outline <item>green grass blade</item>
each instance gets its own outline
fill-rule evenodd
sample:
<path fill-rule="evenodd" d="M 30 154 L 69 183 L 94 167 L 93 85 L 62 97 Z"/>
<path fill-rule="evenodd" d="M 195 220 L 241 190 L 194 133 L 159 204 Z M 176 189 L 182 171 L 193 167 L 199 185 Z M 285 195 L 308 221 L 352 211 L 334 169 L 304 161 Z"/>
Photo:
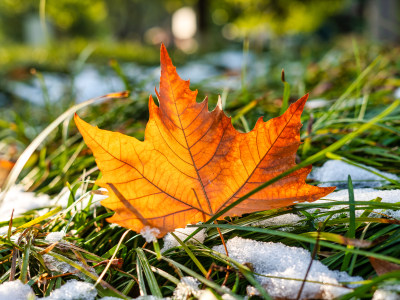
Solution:
<path fill-rule="evenodd" d="M 28 239 L 28 243 L 24 246 L 24 249 L 22 263 L 20 275 L 20 279 L 22 282 L 22 283 L 26 284 L 28 280 L 27 279 L 29 263 L 29 259 L 30 255 L 32 238 L 30 237 L 30 233 L 28 233 L 26 237 Z"/>
<path fill-rule="evenodd" d="M 51 217 L 56 214 L 62 210 L 62 207 L 57 207 L 57 208 L 48 212 L 42 216 L 41 216 L 30 221 L 18 227 L 19 229 L 26 228 L 30 227 L 43 221 Z"/>
<path fill-rule="evenodd" d="M 137 255 L 136 263 L 137 277 L 139 286 L 140 296 L 147 296 L 147 294 L 144 277 L 143 274 L 143 269 L 141 263 L 141 261 Z"/>
<path fill-rule="evenodd" d="M 225 293 L 229 294 L 235 298 L 236 299 L 242 299 L 244 298 L 239 296 L 227 289 L 222 288 L 222 287 L 210 280 L 209 280 L 195 272 L 189 268 L 171 259 L 164 256 L 162 256 L 161 259 L 173 265 L 182 270 L 182 271 L 195 278 L 204 284 L 220 293 L 225 294 Z M 156 253 L 150 250 L 146 249 L 143 249 L 146 251 L 154 255 L 156 255 Z"/>
<path fill-rule="evenodd" d="M 370 289 L 374 287 L 375 287 L 381 282 L 387 280 L 400 278 L 400 271 L 393 271 L 395 272 L 390 272 L 377 277 L 372 279 L 369 283 L 362 285 L 358 287 L 352 292 L 344 295 L 339 298 L 341 300 L 345 300 L 356 299 L 365 298 L 365 293 L 369 294 Z"/>
<path fill-rule="evenodd" d="M 355 218 L 355 206 L 354 191 L 352 182 L 351 177 L 352 176 L 348 175 L 348 183 L 349 205 L 349 228 L 347 233 L 347 237 L 354 239 L 355 237 L 355 231 L 356 227 Z M 346 250 L 345 254 L 341 268 L 341 271 L 347 271 L 351 260 L 352 255 L 353 254 L 347 251 Z M 348 245 L 347 248 L 352 249 L 355 247 L 352 245 Z"/>
<path fill-rule="evenodd" d="M 136 249 L 137 256 L 140 261 L 142 267 L 147 280 L 148 285 L 150 289 L 152 296 L 158 297 L 159 298 L 163 298 L 162 294 L 156 279 L 153 272 L 152 273 L 151 267 L 148 260 L 143 251 L 140 247 Z"/>
<path fill-rule="evenodd" d="M 371 63 L 351 84 L 346 90 L 335 102 L 323 116 L 321 117 L 314 123 L 313 128 L 315 130 L 322 128 L 323 126 L 324 121 L 328 120 L 342 104 L 351 93 L 358 88 L 361 82 L 361 81 L 365 79 L 372 71 L 381 59 L 381 56 L 377 56 Z"/>
<path fill-rule="evenodd" d="M 170 234 L 175 238 L 185 251 L 196 265 L 203 274 L 205 276 L 207 275 L 207 271 L 196 257 L 186 244 L 177 236 L 172 232 Z"/>

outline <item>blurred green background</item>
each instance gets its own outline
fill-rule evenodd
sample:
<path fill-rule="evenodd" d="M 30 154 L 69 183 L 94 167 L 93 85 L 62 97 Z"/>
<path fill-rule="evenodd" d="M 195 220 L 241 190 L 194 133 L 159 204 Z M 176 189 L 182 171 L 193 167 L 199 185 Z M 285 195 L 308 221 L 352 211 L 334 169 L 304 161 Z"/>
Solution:
<path fill-rule="evenodd" d="M 248 131 L 259 116 L 273 117 L 279 114 L 282 103 L 283 84 L 281 80 L 281 69 L 285 68 L 285 79 L 291 85 L 290 102 L 295 100 L 307 92 L 311 92 L 311 100 L 329 101 L 339 97 L 347 86 L 379 55 L 385 55 L 381 68 L 386 72 L 374 78 L 373 91 L 380 91 L 377 96 L 393 95 L 393 91 L 399 87 L 399 2 L 395 0 L 280 0 L 212 0 L 62 0 L 52 1 L 0 0 L 0 156 L 14 160 L 41 130 L 69 107 L 90 98 L 117 91 L 130 90 L 133 105 L 91 107 L 96 123 L 141 137 L 147 120 L 147 99 L 159 82 L 159 50 L 161 42 L 165 44 L 182 78 L 191 80 L 191 87 L 199 89 L 199 99 L 209 95 L 211 105 L 215 104 L 218 94 L 222 97 L 227 114 L 239 117 L 232 119 L 239 130 Z M 115 111 L 103 118 L 104 111 Z M 55 139 L 66 135 L 60 131 Z M 355 97 L 360 97 L 360 86 Z M 371 90 L 370 86 L 363 89 Z"/>

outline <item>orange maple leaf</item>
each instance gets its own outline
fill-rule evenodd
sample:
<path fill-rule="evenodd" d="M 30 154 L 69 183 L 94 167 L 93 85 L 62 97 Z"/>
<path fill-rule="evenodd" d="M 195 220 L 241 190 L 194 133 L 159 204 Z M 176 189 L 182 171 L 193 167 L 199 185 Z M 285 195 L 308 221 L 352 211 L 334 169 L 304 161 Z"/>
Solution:
<path fill-rule="evenodd" d="M 145 131 L 144 141 L 118 133 L 99 129 L 88 124 L 75 115 L 75 122 L 86 143 L 93 151 L 97 164 L 103 176 L 96 184 L 109 190 L 109 198 L 102 201 L 102 205 L 117 212 L 108 221 L 139 232 L 146 226 L 154 227 L 160 230 L 159 238 L 175 228 L 182 228 L 188 224 L 207 220 L 227 206 L 256 187 L 282 173 L 295 165 L 295 155 L 300 143 L 300 117 L 308 95 L 306 95 L 290 106 L 283 115 L 265 122 L 260 117 L 251 133 L 240 133 L 233 128 L 230 118 L 223 113 L 220 100 L 213 111 L 208 111 L 208 98 L 200 103 L 196 102 L 197 91 L 189 90 L 189 81 L 185 81 L 180 78 L 168 55 L 166 48 L 161 45 L 161 66 L 160 91 L 156 90 L 159 106 L 154 103 L 151 95 L 149 99 L 150 116 Z M 312 170 L 310 166 L 294 172 L 250 197 L 225 214 L 229 216 L 289 206 L 296 202 L 314 201 L 332 192 L 335 187 L 321 188 L 305 184 L 306 175 Z"/>

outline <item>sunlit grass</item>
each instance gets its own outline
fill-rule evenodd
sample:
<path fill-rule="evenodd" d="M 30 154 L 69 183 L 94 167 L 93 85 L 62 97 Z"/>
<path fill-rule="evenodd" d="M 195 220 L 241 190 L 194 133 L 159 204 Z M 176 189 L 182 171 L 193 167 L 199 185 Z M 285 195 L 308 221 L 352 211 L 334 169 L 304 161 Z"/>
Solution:
<path fill-rule="evenodd" d="M 0 283 L 17 278 L 32 286 L 37 296 L 44 296 L 78 274 L 59 274 L 48 269 L 42 256 L 48 254 L 76 268 L 87 282 L 96 283 L 99 296 L 136 297 L 140 295 L 171 296 L 181 276 L 189 275 L 195 277 L 206 287 L 220 294 L 228 292 L 220 286 L 225 280 L 232 296 L 240 298 L 245 295 L 247 285 L 254 285 L 266 299 L 267 293 L 255 280 L 253 270 L 213 251 L 211 247 L 222 244 L 216 228 L 218 226 L 226 240 L 238 236 L 259 241 L 280 242 L 290 246 L 302 247 L 312 252 L 316 248 L 316 258 L 330 268 L 361 276 L 366 280 L 342 298 L 359 297 L 370 297 L 382 282 L 399 283 L 399 270 L 378 276 L 369 261 L 369 256 L 400 265 L 400 226 L 398 219 L 386 224 L 387 217 L 370 215 L 374 209 L 400 209 L 398 205 L 374 201 L 360 202 L 354 199 L 354 206 L 344 202 L 297 204 L 287 209 L 254 213 L 238 218 L 228 218 L 215 224 L 194 225 L 206 229 L 208 236 L 203 244 L 185 244 L 161 253 L 154 244 L 149 244 L 137 233 L 109 224 L 105 219 L 114 214 L 103 207 L 78 205 L 77 188 L 84 188 L 83 194 L 97 188 L 93 182 L 99 175 L 92 156 L 84 145 L 74 125 L 67 116 L 48 131 L 42 130 L 31 136 L 28 129 L 32 119 L 19 119 L 3 118 L 0 123 L 4 130 L 1 134 L 6 144 L 17 143 L 21 150 L 34 143 L 24 160 L 25 168 L 18 172 L 20 183 L 27 189 L 47 193 L 56 197 L 67 184 L 73 192 L 67 208 L 53 210 L 43 218 L 36 218 L 35 211 L 14 219 L 8 231 L 0 241 Z M 307 73 L 308 78 L 339 68 L 337 73 L 354 74 L 352 79 L 335 85 L 335 90 L 327 91 L 323 96 L 331 94 L 333 105 L 304 112 L 302 134 L 304 142 L 298 152 L 300 164 L 321 163 L 328 158 L 340 158 L 356 164 L 360 163 L 396 174 L 400 168 L 400 109 L 391 92 L 396 85 L 393 70 L 387 62 L 394 58 L 389 53 L 376 60 L 362 61 L 370 57 L 358 57 L 364 67 L 359 73 L 352 64 L 340 66 L 320 64 L 317 71 Z M 280 71 L 276 80 L 260 80 L 261 84 L 249 83 L 245 89 L 227 92 L 226 111 L 232 116 L 236 128 L 246 131 L 245 124 L 251 127 L 260 115 L 275 116 L 279 114 L 279 94 L 282 100 L 283 84 L 279 82 Z M 146 109 L 148 92 L 134 92 L 128 99 L 107 101 L 101 104 L 94 104 L 79 113 L 92 123 L 109 130 L 115 130 L 143 139 L 145 125 L 148 117 Z M 290 213 L 302 216 L 304 220 L 294 225 L 277 225 L 266 228 L 254 226 L 257 222 Z M 45 240 L 47 233 L 65 230 L 64 242 L 50 243 Z M 351 246 L 344 237 L 360 241 L 360 246 Z M 292 95 L 302 89 L 291 82 Z M 265 83 L 273 87 L 271 94 L 265 94 Z M 308 80 L 308 88 L 313 89 L 319 82 Z M 399 183 L 394 181 L 384 189 L 395 189 Z M 234 267 L 227 277 L 223 267 Z M 338 76 L 324 75 L 338 83 Z M 354 101 L 354 97 L 360 94 L 364 97 L 361 101 Z M 213 263 L 221 267 L 212 270 L 206 275 Z M 363 211 L 361 217 L 355 217 L 354 211 Z M 110 258 L 122 259 L 122 266 Z M 98 279 L 109 263 L 108 270 Z M 33 141 L 41 133 L 42 139 Z M 385 85 L 392 89 L 382 90 Z M 328 211 L 323 209 L 338 206 Z M 344 58 L 350 54 L 342 52 Z M 41 127 L 51 125 L 50 121 Z M 160 239 L 159 248 L 164 245 Z M 14 184 L 16 178 L 8 183 Z M 9 222 L 2 222 L 3 227 Z M 95 268 L 95 273 L 89 267 Z"/>

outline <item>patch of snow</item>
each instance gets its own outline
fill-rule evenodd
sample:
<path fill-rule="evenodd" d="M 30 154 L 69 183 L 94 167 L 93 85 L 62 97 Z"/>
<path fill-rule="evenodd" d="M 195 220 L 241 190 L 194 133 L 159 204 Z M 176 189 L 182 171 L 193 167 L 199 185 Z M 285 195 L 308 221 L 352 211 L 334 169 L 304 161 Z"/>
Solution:
<path fill-rule="evenodd" d="M 278 216 L 259 221 L 255 222 L 252 224 L 253 226 L 262 227 L 276 226 L 289 225 L 293 225 L 300 222 L 304 220 L 305 219 L 295 214 L 289 213 L 291 214 L 285 214 Z M 285 227 L 281 229 L 284 230 L 291 230 L 291 227 L 287 228 Z"/>
<path fill-rule="evenodd" d="M 400 285 L 398 284 L 391 284 L 380 287 L 376 290 L 373 296 L 372 300 L 396 300 L 400 299 Z"/>
<path fill-rule="evenodd" d="M 325 107 L 329 105 L 330 105 L 331 101 L 324 99 L 311 99 L 306 102 L 305 107 L 307 109 L 311 109 L 309 110 Z"/>
<path fill-rule="evenodd" d="M 306 250 L 302 248 L 285 246 L 283 243 L 262 242 L 236 237 L 229 240 L 226 245 L 228 249 L 229 256 L 240 263 L 252 263 L 255 272 L 268 276 L 273 276 L 289 278 L 300 279 L 300 281 L 285 279 L 271 278 L 260 276 L 255 277 L 266 289 L 272 297 L 289 299 L 296 298 L 311 259 L 310 253 Z M 318 261 L 314 260 L 310 271 L 306 280 L 318 281 L 323 284 L 306 282 L 301 299 L 311 298 L 326 299 L 333 299 L 350 291 L 346 287 L 340 286 L 339 279 L 347 282 L 363 280 L 361 277 L 352 277 L 343 272 L 339 273 L 334 271 L 329 270 L 327 266 Z M 213 247 L 212 249 L 221 253 L 225 253 L 224 247 L 222 245 Z"/>
<path fill-rule="evenodd" d="M 354 187 L 379 187 L 383 185 L 389 183 L 385 179 L 368 171 L 346 163 L 346 162 L 338 160 L 328 160 L 323 166 L 318 168 L 314 168 L 308 177 L 308 178 L 313 179 L 320 182 L 319 186 L 333 186 L 335 185 L 340 188 L 346 188 L 347 186 L 348 175 L 350 175 L 352 179 Z M 382 172 L 373 167 L 365 166 L 367 168 L 373 171 L 381 174 L 391 179 L 396 180 L 400 180 L 396 175 L 385 172 Z"/>
<path fill-rule="evenodd" d="M 97 295 L 97 291 L 93 285 L 89 283 L 75 280 L 68 280 L 64 285 L 57 289 L 52 292 L 49 297 L 41 298 L 47 300 L 78 300 L 82 299 L 89 300 L 94 300 Z"/>
<path fill-rule="evenodd" d="M 188 276 L 182 277 L 173 293 L 173 299 L 176 300 L 185 300 L 190 298 L 190 296 L 193 296 L 197 298 L 200 296 L 201 292 L 198 286 L 199 286 L 200 282 L 196 279 L 192 277 Z"/>
<path fill-rule="evenodd" d="M 400 98 L 400 87 L 398 88 L 394 91 L 394 96 L 396 99 Z"/>
<path fill-rule="evenodd" d="M 63 274 L 68 273 L 73 273 L 81 279 L 84 280 L 88 277 L 77 269 L 67 263 L 60 261 L 52 256 L 47 254 L 46 254 L 42 256 L 45 263 L 49 270 Z M 88 269 L 88 271 L 97 276 L 96 272 L 95 272 L 94 268 L 90 267 L 89 266 L 89 270 L 86 266 L 84 266 L 82 262 L 78 261 L 75 262 L 83 268 Z"/>
<path fill-rule="evenodd" d="M 372 300 L 398 300 L 400 299 L 400 295 L 394 292 L 380 289 L 379 289 L 374 292 Z"/>
<path fill-rule="evenodd" d="M 5 282 L 2 284 L 0 284 L 0 299 L 3 300 L 21 300 L 34 299 L 36 298 L 33 291 L 29 285 L 27 285 L 23 284 L 20 280 L 15 280 L 13 281 L 9 281 Z"/>
<path fill-rule="evenodd" d="M 65 235 L 66 234 L 62 231 L 58 231 L 60 232 L 52 232 L 50 233 L 46 236 L 45 241 L 50 243 L 54 243 L 62 240 Z"/>
<path fill-rule="evenodd" d="M 164 245 L 162 249 L 161 248 L 161 252 L 163 252 L 174 247 L 176 247 L 180 246 L 179 242 L 169 233 L 164 237 Z M 188 227 L 184 228 L 179 228 L 174 231 L 174 233 L 180 240 L 184 241 L 190 234 L 194 232 L 197 228 L 193 227 Z M 207 235 L 205 230 L 201 230 L 191 238 L 188 242 L 194 244 L 199 243 L 203 243 Z"/>
<path fill-rule="evenodd" d="M 27 82 L 12 81 L 8 81 L 6 85 L 9 91 L 14 94 L 21 98 L 37 105 L 43 106 L 45 103 L 45 96 L 44 96 L 40 81 L 38 78 L 35 77 Z M 42 73 L 44 82 L 46 87 L 46 91 L 50 100 L 51 101 L 55 102 L 60 99 L 67 90 L 68 86 L 69 85 L 65 83 L 69 80 L 64 76 L 57 74 L 44 72 Z"/>
<path fill-rule="evenodd" d="M 86 66 L 75 78 L 74 83 L 76 91 L 76 100 L 78 103 L 96 97 L 104 95 L 109 93 L 121 91 L 125 89 L 122 79 L 110 73 L 101 74 L 98 70 L 91 66 Z"/>
<path fill-rule="evenodd" d="M 216 300 L 218 299 L 210 290 L 206 289 L 207 290 L 202 290 L 199 296 L 198 297 L 199 300 Z"/>
<path fill-rule="evenodd" d="M 157 300 L 164 299 L 168 300 L 172 298 L 161 298 L 151 295 L 143 295 L 145 296 L 140 296 L 136 298 L 132 298 L 138 300 Z"/>
<path fill-rule="evenodd" d="M 8 225 L 6 226 L 0 227 L 0 236 L 7 235 L 8 233 L 9 226 Z M 16 227 L 12 227 L 11 230 L 11 232 L 16 229 Z"/>
<path fill-rule="evenodd" d="M 147 243 L 149 243 L 153 242 L 157 240 L 157 236 L 159 235 L 160 231 L 158 228 L 154 228 L 147 226 L 145 226 L 140 232 L 140 233 L 144 239 L 145 239 Z"/>
<path fill-rule="evenodd" d="M 6 221 L 10 219 L 12 210 L 14 209 L 14 217 L 19 216 L 26 212 L 35 209 L 39 209 L 59 205 L 66 207 L 68 203 L 68 199 L 70 195 L 70 191 L 66 188 L 61 191 L 58 197 L 51 199 L 47 194 L 36 194 L 32 192 L 26 192 L 22 185 L 14 185 L 7 193 L 5 198 L 0 208 L 0 221 Z M 108 197 L 107 195 L 93 194 L 92 203 L 99 205 L 100 201 Z M 82 208 L 87 206 L 92 195 L 91 193 L 87 193 L 81 201 Z M 78 189 L 76 199 L 80 198 L 82 193 L 81 189 Z M 106 189 L 98 189 L 102 191 Z"/>
<path fill-rule="evenodd" d="M 14 185 L 8 192 L 0 208 L 0 221 L 5 221 L 10 219 L 12 210 L 14 209 L 14 217 L 18 216 L 28 211 L 33 209 L 37 209 L 50 206 L 52 205 L 51 200 L 49 196 L 44 194 L 35 195 L 34 193 L 30 192 L 25 192 L 21 185 Z"/>
<path fill-rule="evenodd" d="M 392 204 L 400 202 L 400 189 L 392 190 L 377 190 L 368 188 L 366 189 L 355 189 L 353 190 L 355 201 L 368 201 L 373 200 L 379 197 L 383 200 L 380 202 L 387 203 L 392 203 Z M 342 190 L 340 191 L 334 192 L 323 198 L 337 201 L 349 201 L 348 190 Z M 374 209 L 374 212 L 378 213 L 382 213 L 388 216 L 396 219 L 400 219 L 400 207 L 399 210 L 385 209 Z M 329 209 L 330 210 L 336 210 L 348 207 L 345 205 L 336 205 Z M 363 210 L 355 210 L 356 217 L 359 217 L 363 212 Z M 319 199 L 313 203 L 325 203 L 328 201 Z M 320 210 L 327 211 L 329 210 L 321 208 Z"/>

